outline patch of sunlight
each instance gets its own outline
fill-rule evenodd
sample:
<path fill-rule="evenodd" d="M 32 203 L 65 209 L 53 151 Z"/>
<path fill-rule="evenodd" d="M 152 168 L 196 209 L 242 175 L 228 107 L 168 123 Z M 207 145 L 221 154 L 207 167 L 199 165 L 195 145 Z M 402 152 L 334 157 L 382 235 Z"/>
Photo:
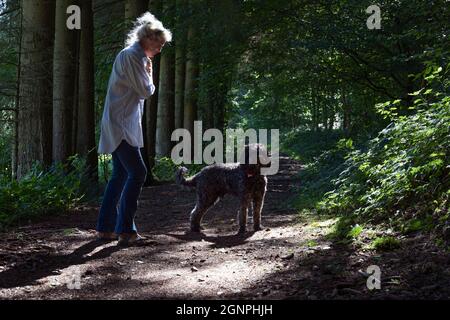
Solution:
<path fill-rule="evenodd" d="M 237 290 L 243 290 L 268 276 L 273 270 L 269 268 L 267 263 L 257 265 L 251 264 L 243 260 L 234 260 L 232 261 L 224 261 L 217 264 L 196 266 L 196 271 L 193 272 L 190 265 L 183 268 L 176 267 L 174 268 L 167 267 L 159 270 L 154 270 L 157 268 L 150 268 L 152 270 L 144 274 L 137 274 L 132 278 L 146 282 L 150 281 L 154 282 L 165 284 L 160 286 L 158 294 L 170 293 L 172 297 L 180 294 L 193 293 L 197 296 L 211 295 L 211 292 L 221 291 L 225 294 L 233 292 Z"/>
<path fill-rule="evenodd" d="M 94 255 L 103 250 L 106 248 L 111 247 L 115 247 L 117 245 L 115 241 L 114 243 L 112 240 L 112 242 L 101 245 L 95 248 L 90 252 L 83 255 L 83 258 L 90 257 L 94 256 Z"/>
<path fill-rule="evenodd" d="M 316 221 L 311 223 L 311 226 L 314 227 L 323 228 L 327 228 L 333 226 L 338 220 L 338 218 L 333 218 L 322 221 Z"/>
<path fill-rule="evenodd" d="M 79 233 L 79 230 L 76 228 L 69 228 L 67 229 L 63 229 L 62 232 L 63 235 L 66 236 L 74 235 Z"/>

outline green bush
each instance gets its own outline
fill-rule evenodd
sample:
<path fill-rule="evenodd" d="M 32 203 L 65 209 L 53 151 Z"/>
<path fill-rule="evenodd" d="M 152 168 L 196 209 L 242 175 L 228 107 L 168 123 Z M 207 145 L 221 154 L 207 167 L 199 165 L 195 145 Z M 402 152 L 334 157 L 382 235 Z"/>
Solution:
<path fill-rule="evenodd" d="M 48 170 L 44 170 L 40 164 L 36 162 L 28 173 L 18 181 L 9 178 L 4 176 L 0 178 L 0 228 L 4 228 L 14 224 L 30 220 L 36 217 L 46 214 L 55 214 L 64 212 L 74 207 L 82 201 L 87 199 L 86 195 L 89 191 L 91 184 L 87 176 L 85 159 L 81 158 L 77 155 L 69 158 L 69 164 L 65 165 L 59 163 L 54 165 Z"/>
<path fill-rule="evenodd" d="M 327 150 L 320 153 L 314 148 L 321 148 L 325 145 L 321 144 L 314 147 L 314 140 L 307 139 L 297 145 L 293 145 L 294 149 L 303 144 L 304 148 L 297 149 L 296 154 L 301 154 L 300 158 L 309 161 L 300 172 L 298 178 L 300 181 L 298 196 L 294 199 L 293 204 L 297 209 L 312 209 L 316 208 L 317 204 L 323 197 L 325 193 L 333 189 L 333 185 L 332 181 L 344 170 L 345 155 L 350 151 L 354 149 L 354 144 L 352 139 L 338 139 L 343 133 L 335 132 L 332 137 L 326 142 Z M 320 139 L 325 141 L 327 139 Z"/>
<path fill-rule="evenodd" d="M 157 157 L 155 160 L 155 164 L 153 168 L 152 167 L 152 172 L 154 176 L 157 181 L 166 182 L 174 182 L 175 174 L 178 168 L 182 166 L 187 167 L 188 171 L 187 175 L 189 176 L 194 174 L 201 170 L 206 164 L 187 164 L 177 165 L 173 162 L 171 158 L 165 157 Z"/>
<path fill-rule="evenodd" d="M 4 176 L 7 177 L 11 176 L 11 147 L 12 143 L 10 129 L 5 125 L 0 122 L 0 132 L 3 132 L 0 135 L 0 176 Z"/>
<path fill-rule="evenodd" d="M 399 240 L 395 238 L 390 236 L 385 236 L 387 237 L 379 237 L 372 241 L 371 246 L 374 249 L 378 251 L 386 251 L 393 250 L 399 247 L 400 247 L 400 242 Z"/>
<path fill-rule="evenodd" d="M 399 115 L 394 106 L 398 104 L 397 100 L 380 106 L 383 115 L 392 119 L 391 124 L 381 131 L 376 138 L 371 140 L 366 150 L 356 150 L 349 153 L 344 164 L 345 168 L 334 181 L 334 190 L 328 192 L 318 206 L 321 212 L 343 214 L 355 214 L 367 220 L 392 222 L 424 217 L 431 215 L 444 213 L 448 210 L 449 186 L 450 114 L 450 99 L 448 95 L 448 82 L 440 67 L 427 70 L 439 84 L 433 83 L 433 89 L 425 89 L 411 95 L 417 96 L 410 108 L 414 113 L 410 115 Z"/>

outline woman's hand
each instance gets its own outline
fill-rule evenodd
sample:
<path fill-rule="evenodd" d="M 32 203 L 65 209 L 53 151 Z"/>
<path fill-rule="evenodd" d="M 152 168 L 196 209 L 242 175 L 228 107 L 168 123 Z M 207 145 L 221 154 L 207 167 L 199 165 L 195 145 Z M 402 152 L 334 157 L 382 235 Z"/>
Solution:
<path fill-rule="evenodd" d="M 146 70 L 151 76 L 152 74 L 152 62 L 150 58 L 147 58 Z"/>

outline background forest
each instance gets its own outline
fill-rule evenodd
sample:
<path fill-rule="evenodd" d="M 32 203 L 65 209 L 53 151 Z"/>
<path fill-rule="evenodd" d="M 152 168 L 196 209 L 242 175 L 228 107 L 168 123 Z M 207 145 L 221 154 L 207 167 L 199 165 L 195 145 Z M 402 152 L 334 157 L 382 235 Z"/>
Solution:
<path fill-rule="evenodd" d="M 449 2 L 444 0 L 376 1 L 381 10 L 381 29 L 369 29 L 366 22 L 371 14 L 366 12 L 372 1 L 341 0 L 337 1 L 205 0 L 178 1 L 172 0 L 0 0 L 0 225 L 4 227 L 45 214 L 59 213 L 85 202 L 98 203 L 111 171 L 111 158 L 97 155 L 101 115 L 109 76 L 115 56 L 123 47 L 126 34 L 136 17 L 148 9 L 174 33 L 174 39 L 154 61 L 154 79 L 158 91 L 147 101 L 143 118 L 145 147 L 142 151 L 147 165 L 150 169 L 146 186 L 171 179 L 174 167 L 170 160 L 171 132 L 178 127 L 192 130 L 195 120 L 203 120 L 203 129 L 250 128 L 280 129 L 281 151 L 302 163 L 296 195 L 289 205 L 295 207 L 300 214 L 330 214 L 342 217 L 334 233 L 343 239 L 355 236 L 361 223 L 385 224 L 400 231 L 434 230 L 443 244 L 450 242 L 449 194 L 450 107 L 449 88 Z M 81 6 L 82 30 L 66 29 L 67 7 L 73 4 Z"/>

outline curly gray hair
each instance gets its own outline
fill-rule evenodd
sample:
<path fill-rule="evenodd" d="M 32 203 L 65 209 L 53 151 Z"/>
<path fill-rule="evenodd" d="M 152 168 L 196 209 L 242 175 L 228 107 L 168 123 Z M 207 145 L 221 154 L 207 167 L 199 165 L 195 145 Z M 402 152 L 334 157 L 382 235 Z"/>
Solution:
<path fill-rule="evenodd" d="M 139 41 L 146 37 L 152 39 L 161 39 L 169 43 L 172 39 L 172 34 L 170 30 L 166 29 L 160 21 L 156 19 L 154 15 L 149 12 L 146 12 L 135 21 L 133 29 L 129 32 L 127 36 L 126 45 L 129 46 L 133 44 L 137 41 Z"/>

